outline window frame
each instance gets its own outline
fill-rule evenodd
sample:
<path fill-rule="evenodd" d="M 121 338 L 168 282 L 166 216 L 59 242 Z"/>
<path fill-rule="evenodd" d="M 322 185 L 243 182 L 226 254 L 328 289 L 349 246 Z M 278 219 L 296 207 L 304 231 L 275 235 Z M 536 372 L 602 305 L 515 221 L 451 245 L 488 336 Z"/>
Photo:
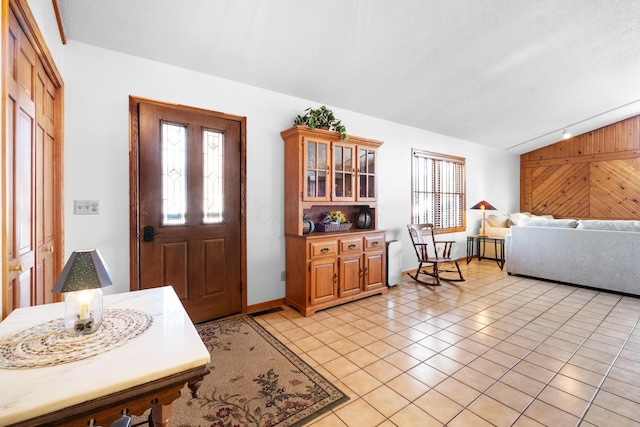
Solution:
<path fill-rule="evenodd" d="M 466 158 L 452 155 L 442 154 L 414 148 L 412 152 L 411 193 L 411 223 L 434 223 L 436 233 L 466 232 Z M 419 197 L 419 193 L 433 193 L 432 204 L 439 204 L 440 210 L 437 216 L 416 212 L 417 207 L 420 203 L 420 197 L 425 200 L 426 196 Z M 454 174 L 452 180 L 442 180 L 437 184 L 433 174 L 439 171 L 439 176 L 443 178 L 442 167 L 453 169 L 449 172 Z M 445 203 L 446 193 L 457 206 L 453 215 L 447 213 Z M 427 164 L 420 166 L 419 161 L 423 158 L 432 165 L 431 174 L 424 170 L 422 175 L 416 175 L 422 171 L 418 168 L 426 169 Z M 426 180 L 424 190 L 416 188 L 418 181 Z M 454 224 L 445 226 L 452 222 Z"/>

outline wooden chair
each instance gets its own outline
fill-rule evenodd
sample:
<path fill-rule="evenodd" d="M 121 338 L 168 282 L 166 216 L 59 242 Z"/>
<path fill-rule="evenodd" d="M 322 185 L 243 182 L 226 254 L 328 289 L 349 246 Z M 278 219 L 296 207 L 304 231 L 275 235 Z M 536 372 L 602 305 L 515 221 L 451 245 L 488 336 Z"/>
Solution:
<path fill-rule="evenodd" d="M 464 281 L 457 259 L 451 257 L 451 251 L 454 241 L 438 241 L 435 239 L 434 226 L 431 224 L 410 224 L 407 226 L 419 263 L 419 265 L 415 275 L 408 275 L 421 284 L 440 286 L 442 280 L 449 282 L 457 282 Z M 456 270 L 443 270 L 438 266 L 445 263 L 453 263 L 457 270 L 458 277 L 442 277 L 439 273 L 456 273 Z M 433 277 L 435 281 L 429 282 L 425 282 L 419 279 L 419 274 L 424 274 Z M 431 271 L 423 269 L 423 264 L 431 264 Z M 430 244 L 425 239 L 424 233 L 430 234 Z M 433 248 L 429 251 L 429 245 Z"/>

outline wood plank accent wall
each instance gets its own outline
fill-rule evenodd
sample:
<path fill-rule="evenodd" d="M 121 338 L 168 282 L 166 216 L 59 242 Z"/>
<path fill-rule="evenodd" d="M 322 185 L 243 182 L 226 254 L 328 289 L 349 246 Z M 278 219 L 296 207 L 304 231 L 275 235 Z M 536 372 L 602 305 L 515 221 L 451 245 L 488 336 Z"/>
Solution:
<path fill-rule="evenodd" d="M 538 215 L 550 214 L 558 218 L 593 219 L 640 219 L 640 116 L 636 116 L 521 155 L 520 182 L 520 210 Z"/>

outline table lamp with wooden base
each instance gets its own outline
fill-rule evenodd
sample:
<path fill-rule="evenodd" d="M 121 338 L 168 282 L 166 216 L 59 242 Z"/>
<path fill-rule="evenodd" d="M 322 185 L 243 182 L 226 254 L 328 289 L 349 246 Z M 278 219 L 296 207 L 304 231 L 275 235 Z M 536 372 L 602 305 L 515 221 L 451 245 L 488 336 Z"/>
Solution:
<path fill-rule="evenodd" d="M 486 230 L 486 210 L 498 210 L 492 206 L 488 201 L 482 200 L 474 205 L 471 209 L 478 210 L 482 210 L 482 219 L 481 228 L 479 236 L 483 237 L 487 237 Z"/>

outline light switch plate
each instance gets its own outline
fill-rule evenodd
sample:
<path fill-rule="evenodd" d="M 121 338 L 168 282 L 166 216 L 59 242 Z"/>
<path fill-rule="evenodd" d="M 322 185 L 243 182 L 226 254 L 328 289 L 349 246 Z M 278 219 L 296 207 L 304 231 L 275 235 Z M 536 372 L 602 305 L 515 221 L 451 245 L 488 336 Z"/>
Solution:
<path fill-rule="evenodd" d="M 99 200 L 74 200 L 74 215 L 99 215 Z"/>

